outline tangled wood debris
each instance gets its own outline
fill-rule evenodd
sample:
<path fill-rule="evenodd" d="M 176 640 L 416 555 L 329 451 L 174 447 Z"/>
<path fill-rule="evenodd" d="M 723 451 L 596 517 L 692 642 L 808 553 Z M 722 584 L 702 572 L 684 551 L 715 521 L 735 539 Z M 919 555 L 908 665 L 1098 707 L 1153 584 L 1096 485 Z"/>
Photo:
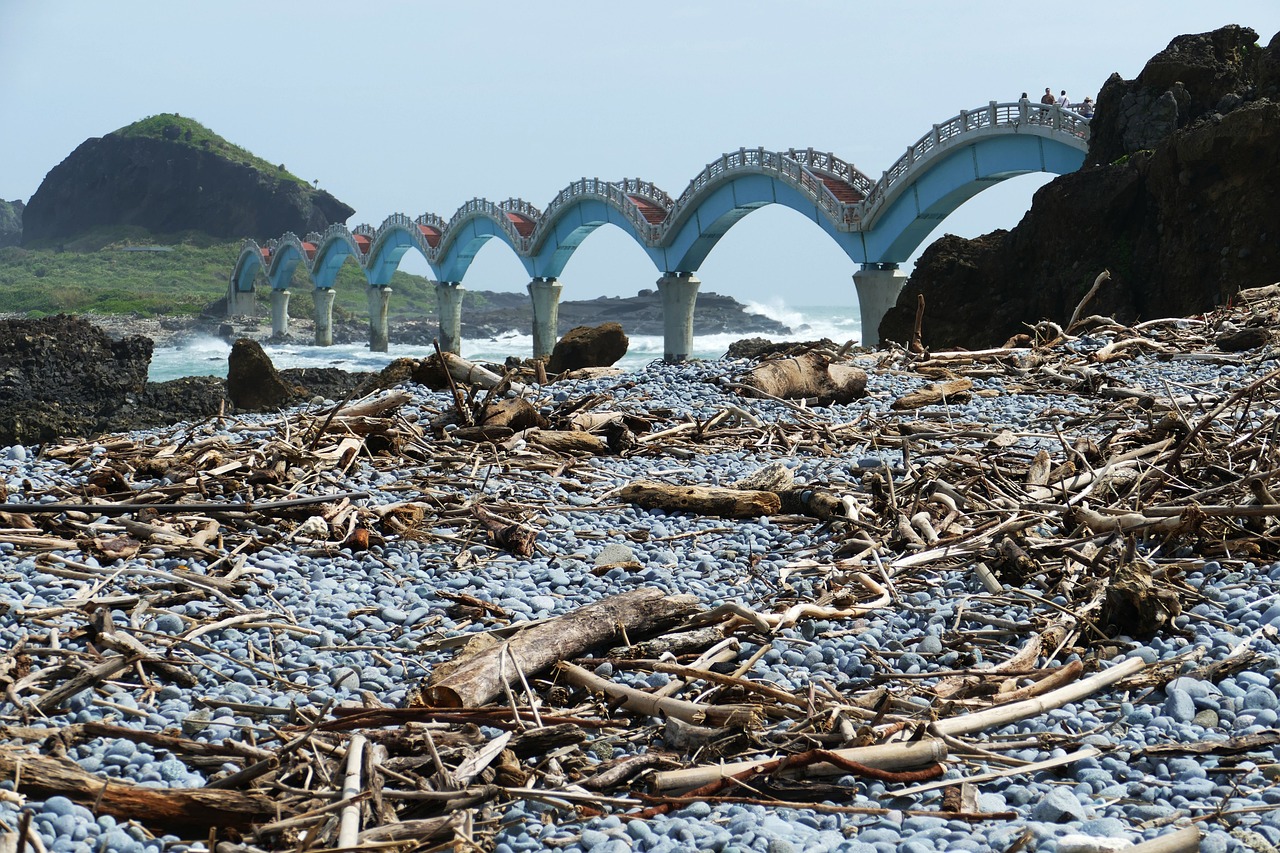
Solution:
<path fill-rule="evenodd" d="M 401 850 L 462 838 L 481 847 L 511 801 L 536 800 L 560 808 L 564 822 L 609 812 L 644 818 L 695 801 L 794 804 L 821 811 L 879 815 L 889 809 L 839 805 L 848 789 L 820 778 L 879 780 L 904 797 L 1037 769 L 1004 754 L 1027 744 L 985 732 L 1089 696 L 1151 689 L 1177 673 L 1133 658 L 1110 663 L 1134 639 L 1168 631 L 1201 597 L 1182 578 L 1190 561 L 1280 560 L 1275 483 L 1280 370 L 1232 387 L 1120 383 L 1105 368 L 1138 352 L 1245 365 L 1267 353 L 1223 352 L 1223 316 L 1123 326 L 1106 318 L 1078 317 L 1055 341 L 976 352 L 889 352 L 855 366 L 835 352 L 767 362 L 746 378 L 727 378 L 722 409 L 676 421 L 661 407 L 613 409 L 605 396 L 573 397 L 541 415 L 535 388 L 447 358 L 452 394 L 437 412 L 405 412 L 411 395 L 396 390 L 335 408 L 295 410 L 271 420 L 180 425 L 148 443 L 124 436 L 45 447 L 42 457 L 86 473 L 78 487 L 18 495 L 0 510 L 0 537 L 75 593 L 59 608 L 5 605 L 29 630 L 24 642 L 0 652 L 0 777 L 31 798 L 57 793 L 154 831 L 213 837 L 219 852 L 364 846 Z M 625 504 L 731 519 L 764 516 L 821 541 L 776 578 L 774 599 L 710 606 L 646 585 L 543 621 L 516 623 L 498 603 L 444 589 L 439 601 L 480 630 L 423 643 L 418 655 L 455 651 L 400 708 L 366 692 L 363 704 L 313 710 L 244 703 L 234 709 L 261 721 L 241 738 L 209 743 L 187 731 L 142 729 L 146 713 L 111 701 L 123 689 L 147 701 L 167 684 L 194 685 L 212 634 L 232 628 L 299 637 L 318 633 L 283 608 L 244 605 L 243 596 L 258 579 L 245 558 L 266 544 L 335 557 L 411 537 L 441 545 L 458 566 L 477 560 L 477 545 L 529 557 L 551 514 L 584 510 L 478 488 L 488 477 L 550 477 L 594 511 Z M 893 654 L 867 653 L 876 675 L 839 684 L 818 678 L 796 691 L 752 673 L 779 633 L 808 622 L 830 635 L 859 630 L 860 620 L 906 606 L 952 573 L 970 574 L 982 589 L 973 602 L 1026 604 L 1026 621 L 1003 620 L 974 605 L 942 639 L 962 665 L 926 674 L 901 670 Z M 835 460 L 825 482 L 798 484 L 776 463 L 734 485 L 642 480 L 608 491 L 590 461 L 603 456 L 685 459 L 724 449 Z M 74 745 L 105 736 L 162 748 L 210 780 L 201 790 L 143 787 L 82 770 L 65 755 Z M 854 397 L 876 389 L 876 375 L 920 376 L 928 386 L 837 423 L 782 386 L 807 364 Z M 967 421 L 952 405 L 969 394 L 1068 395 L 1079 404 L 1045 410 L 1034 430 Z M 1230 316 L 1235 328 L 1274 328 L 1280 287 L 1246 291 Z M 48 725 L 44 720 L 86 689 L 121 721 Z M 1009 820 L 1014 813 L 984 813 L 959 793 L 906 810 L 955 820 Z M 355 468 L 387 473 L 404 500 L 374 502 L 342 481 Z M 199 600 L 209 611 L 170 634 L 144 630 L 149 615 Z M 287 695 L 297 687 L 249 649 L 260 687 Z M 765 418 L 732 389 L 780 400 L 790 417 Z M 1211 680 L 1250 665 L 1246 647 L 1233 659 L 1204 664 L 1198 672 Z M 1044 767 L 1097 755 L 1099 749 L 1042 734 L 1067 753 Z M 617 672 L 669 674 L 665 688 L 639 688 Z M 847 462 L 871 451 L 890 461 L 861 469 Z M 821 595 L 801 599 L 793 590 L 801 577 Z M 963 767 L 964 783 L 939 778 L 952 766 Z"/>

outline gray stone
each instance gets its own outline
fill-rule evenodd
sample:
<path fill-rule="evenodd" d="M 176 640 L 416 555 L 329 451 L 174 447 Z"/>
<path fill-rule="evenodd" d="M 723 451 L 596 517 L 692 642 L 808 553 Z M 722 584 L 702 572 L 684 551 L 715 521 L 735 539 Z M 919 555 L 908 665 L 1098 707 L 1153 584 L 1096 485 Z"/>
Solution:
<path fill-rule="evenodd" d="M 634 551 L 628 546 L 617 543 L 612 543 L 605 546 L 595 558 L 595 566 L 601 566 L 634 562 L 636 560 Z"/>
<path fill-rule="evenodd" d="M 1062 823 L 1085 820 L 1087 816 L 1084 808 L 1076 796 L 1069 788 L 1055 787 L 1038 803 L 1034 807 L 1032 813 L 1033 819 L 1049 823 Z"/>
<path fill-rule="evenodd" d="M 1164 707 L 1165 713 L 1177 722 L 1191 722 L 1196 714 L 1195 704 L 1190 694 L 1185 690 L 1170 686 L 1166 691 L 1167 697 Z"/>

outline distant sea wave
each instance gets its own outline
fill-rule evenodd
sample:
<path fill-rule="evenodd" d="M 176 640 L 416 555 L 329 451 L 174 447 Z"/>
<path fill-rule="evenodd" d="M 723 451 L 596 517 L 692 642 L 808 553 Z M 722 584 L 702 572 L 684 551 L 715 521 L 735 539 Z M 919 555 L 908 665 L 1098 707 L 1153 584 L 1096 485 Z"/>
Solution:
<path fill-rule="evenodd" d="M 350 371 L 379 371 L 397 357 L 423 358 L 433 353 L 432 347 L 391 345 L 388 353 L 371 353 L 365 344 L 347 344 L 328 347 L 292 343 L 288 344 L 264 344 L 264 349 L 277 368 L 312 367 L 332 367 Z M 857 306 L 788 306 L 778 301 L 769 303 L 748 303 L 749 310 L 778 320 L 793 329 L 792 340 L 812 340 L 827 337 L 839 343 L 862 340 Z M 201 375 L 226 376 L 230 344 L 216 336 L 190 339 L 179 346 L 155 348 L 148 378 L 156 382 Z M 532 334 L 512 332 L 493 339 L 462 341 L 462 356 L 474 360 L 501 362 L 508 356 L 528 357 L 532 351 Z M 629 350 L 617 366 L 627 369 L 637 369 L 663 357 L 663 339 L 659 336 L 631 336 Z M 695 336 L 693 358 L 715 359 L 723 356 L 732 342 L 750 336 L 742 333 Z"/>

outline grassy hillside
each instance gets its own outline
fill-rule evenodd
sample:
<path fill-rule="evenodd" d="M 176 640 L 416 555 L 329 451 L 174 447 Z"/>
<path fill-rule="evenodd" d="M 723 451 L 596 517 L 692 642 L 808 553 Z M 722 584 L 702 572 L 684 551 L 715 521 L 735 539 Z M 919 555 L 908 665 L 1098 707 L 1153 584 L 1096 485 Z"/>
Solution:
<path fill-rule="evenodd" d="M 194 315 L 224 295 L 239 251 L 239 243 L 220 243 L 203 236 L 167 237 L 164 245 L 150 235 L 118 229 L 90 234 L 66 245 L 67 250 L 8 248 L 0 249 L 0 312 L 24 313 L 35 316 L 58 313 L 137 314 L 148 317 L 167 315 Z M 424 277 L 397 272 L 392 281 L 391 315 L 396 318 L 434 316 L 436 303 L 433 283 Z M 367 317 L 366 282 L 353 260 L 347 260 L 336 282 L 335 317 Z M 291 286 L 290 315 L 296 317 L 312 317 L 312 283 L 300 268 Z M 267 315 L 269 298 L 265 278 L 259 278 L 260 315 Z M 467 305 L 483 304 L 483 295 L 467 292 Z"/>
<path fill-rule="evenodd" d="M 210 151 L 229 161 L 250 166 L 267 175 L 277 179 L 307 185 L 305 181 L 287 171 L 283 164 L 273 165 L 248 151 L 231 143 L 193 119 L 174 114 L 159 114 L 139 121 L 115 131 L 109 135 L 127 138 L 143 138 L 162 139 Z"/>

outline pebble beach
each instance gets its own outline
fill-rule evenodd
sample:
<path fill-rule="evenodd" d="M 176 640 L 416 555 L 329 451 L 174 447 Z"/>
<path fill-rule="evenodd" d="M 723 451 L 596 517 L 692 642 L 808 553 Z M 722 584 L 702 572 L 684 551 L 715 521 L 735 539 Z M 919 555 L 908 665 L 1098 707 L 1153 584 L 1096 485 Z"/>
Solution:
<path fill-rule="evenodd" d="M 890 598 L 852 618 L 809 618 L 739 633 L 735 664 L 752 663 L 741 677 L 830 708 L 888 685 L 887 714 L 854 724 L 950 718 L 977 708 L 933 699 L 930 690 L 957 672 L 978 680 L 1050 624 L 1066 621 L 1061 646 L 1042 650 L 1033 667 L 1078 667 L 1086 677 L 1139 659 L 1141 673 L 1087 695 L 981 732 L 951 746 L 939 778 L 967 796 L 963 810 L 943 802 L 945 784 L 903 795 L 912 784 L 844 774 L 789 804 L 769 794 L 710 797 L 639 818 L 640 806 L 602 801 L 589 813 L 553 794 L 609 762 L 660 750 L 685 767 L 707 762 L 677 746 L 669 723 L 632 712 L 593 731 L 574 759 L 525 758 L 542 796 L 505 795 L 474 810 L 454 849 L 596 851 L 1034 851 L 1072 853 L 1119 850 L 1195 826 L 1202 851 L 1262 851 L 1280 847 L 1280 578 L 1270 518 L 1216 520 L 1212 532 L 1187 535 L 1133 528 L 1117 540 L 1046 506 L 1100 502 L 1102 493 L 1044 498 L 1037 506 L 987 504 L 982 480 L 956 486 L 957 459 L 1033 459 L 1042 449 L 1060 465 L 1080 439 L 1099 444 L 1173 412 L 1184 425 L 1269 447 L 1280 395 L 1273 382 L 1250 386 L 1280 365 L 1268 346 L 1235 355 L 1213 350 L 1211 320 L 1201 318 L 1142 329 L 1097 328 L 1001 358 L 961 360 L 929 371 L 903 352 L 855 355 L 867 374 L 867 396 L 844 405 L 743 398 L 725 384 L 752 365 L 728 360 L 650 365 L 619 376 L 527 387 L 522 394 L 548 416 L 579 400 L 649 421 L 652 440 L 618 455 L 569 456 L 530 466 L 531 447 L 494 444 L 479 452 L 445 432 L 423 438 L 424 457 L 388 465 L 365 459 L 306 478 L 281 497 L 360 494 L 346 502 L 367 511 L 408 502 L 486 501 L 520 509 L 538 536 L 530 557 L 507 552 L 445 513 L 417 532 L 379 529 L 367 549 L 307 518 L 223 520 L 239 537 L 184 550 L 158 537 L 121 556 L 87 542 L 119 532 L 88 506 L 70 517 L 81 533 L 59 548 L 33 540 L 68 536 L 57 514 L 32 515 L 43 528 L 20 531 L 10 512 L 0 541 L 0 743 L 63 757 L 98 777 L 160 788 L 198 788 L 245 767 L 244 760 L 192 761 L 138 738 L 75 735 L 56 747 L 36 735 L 100 722 L 204 743 L 276 749 L 286 730 L 346 706 L 406 708 L 423 680 L 457 653 L 457 637 L 547 620 L 642 586 L 694 596 L 706 610 L 733 603 L 767 615 L 838 592 L 867 600 L 867 591 L 838 579 L 862 571 Z M 0 479 L 10 505 L 79 502 L 94 472 L 110 466 L 121 448 L 222 447 L 221 463 L 298 428 L 298 411 L 211 420 L 55 447 L 0 447 Z M 967 523 L 922 495 L 917 509 L 932 510 L 936 537 L 917 545 L 877 534 L 872 491 L 926 480 L 925 468 L 969 499 L 967 513 L 1043 514 L 1026 528 L 1040 550 L 1071 549 L 1069 573 L 1047 568 L 1026 578 L 982 578 L 969 526 L 952 554 L 923 559 L 952 540 L 948 525 Z M 49 851 L 208 851 L 208 836 L 158 831 L 144 821 L 112 817 L 71 796 L 26 796 L 12 778 L 0 783 L 0 841 L 25 830 Z M 733 519 L 619 503 L 617 490 L 640 478 L 680 485 L 729 486 L 774 463 L 798 484 L 842 496 L 858 511 L 837 520 L 786 516 Z M 1094 622 L 1087 557 L 1119 548 L 1127 537 L 1137 562 L 1179 603 L 1149 637 L 1110 633 Z M 125 671 L 52 704 L 38 701 L 65 674 L 26 678 L 73 655 L 103 659 L 84 628 L 96 605 L 109 611 L 117 631 L 171 651 L 166 659 L 192 676 L 187 684 Z M 597 648 L 582 664 L 596 675 L 644 690 L 660 690 L 673 676 L 620 661 Z M 397 417 L 422 427 L 456 405 L 450 393 L 406 383 Z M 234 570 L 236 585 L 214 596 L 177 594 L 144 607 L 163 575 L 223 577 Z M 795 717 L 768 718 L 726 761 L 776 754 Z M 892 406 L 905 395 L 959 374 L 972 383 L 963 397 L 907 411 Z M 1213 489 L 1200 503 L 1243 505 L 1249 489 L 1228 490 L 1243 475 L 1223 461 Z M 296 848 L 246 833 L 217 842 L 219 852 Z M 174 482 L 133 467 L 125 478 L 135 494 L 161 493 Z M 1134 336 L 1152 342 L 1100 363 L 1095 354 Z M 1167 455 L 1137 464 L 1139 478 L 1159 475 Z M 688 428 L 723 413 L 721 433 Z M 458 607 L 460 595 L 492 605 L 494 612 Z M 531 689 L 546 698 L 553 676 L 543 672 Z M 646 789 L 641 775 L 610 796 Z M 913 724 L 884 739 L 925 735 Z M 313 419 L 338 403 L 307 406 Z M 1175 451 L 1186 429 L 1158 452 Z"/>

